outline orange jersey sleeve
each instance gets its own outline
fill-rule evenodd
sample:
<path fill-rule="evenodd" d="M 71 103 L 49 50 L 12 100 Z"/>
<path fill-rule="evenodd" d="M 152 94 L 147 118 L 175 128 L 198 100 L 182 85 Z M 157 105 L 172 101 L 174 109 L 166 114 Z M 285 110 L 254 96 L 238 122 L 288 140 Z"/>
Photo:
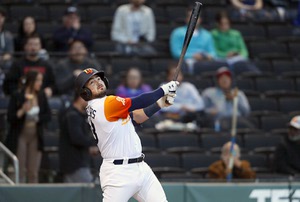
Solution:
<path fill-rule="evenodd" d="M 123 98 L 116 96 L 108 96 L 104 102 L 104 113 L 107 120 L 111 122 L 116 121 L 121 118 L 124 119 L 128 117 L 129 113 L 129 111 L 128 111 L 131 106 L 131 99 L 129 98 Z"/>

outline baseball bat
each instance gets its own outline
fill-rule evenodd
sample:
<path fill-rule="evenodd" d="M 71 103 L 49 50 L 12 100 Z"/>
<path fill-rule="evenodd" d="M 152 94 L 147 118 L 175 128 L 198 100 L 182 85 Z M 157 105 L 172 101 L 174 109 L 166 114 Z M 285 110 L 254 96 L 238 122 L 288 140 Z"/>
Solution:
<path fill-rule="evenodd" d="M 234 89 L 233 108 L 232 120 L 231 137 L 230 154 L 229 163 L 228 168 L 229 166 L 229 174 L 228 172 L 226 179 L 227 177 L 227 182 L 231 182 L 232 180 L 232 172 L 234 164 L 234 159 L 236 155 L 234 150 L 234 146 L 236 142 L 236 133 L 237 121 L 237 117 L 238 99 L 238 89 L 236 88 Z"/>
<path fill-rule="evenodd" d="M 182 66 L 183 60 L 184 62 L 184 57 L 185 55 L 191 39 L 199 17 L 200 16 L 200 12 L 202 7 L 202 3 L 198 2 L 195 2 L 195 6 L 193 8 L 188 24 L 187 29 L 183 43 L 183 45 L 179 60 L 173 80 L 176 81 L 177 79 Z"/>

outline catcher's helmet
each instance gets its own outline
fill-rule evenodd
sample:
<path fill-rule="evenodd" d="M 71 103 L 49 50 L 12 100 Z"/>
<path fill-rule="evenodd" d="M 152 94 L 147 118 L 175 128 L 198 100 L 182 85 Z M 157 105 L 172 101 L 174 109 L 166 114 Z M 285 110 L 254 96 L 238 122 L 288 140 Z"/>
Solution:
<path fill-rule="evenodd" d="M 92 95 L 92 93 L 90 89 L 86 87 L 85 86 L 85 85 L 90 78 L 95 75 L 96 75 L 100 76 L 106 87 L 107 88 L 109 87 L 109 83 L 107 78 L 105 76 L 103 71 L 99 71 L 95 69 L 91 68 L 86 68 L 88 69 L 83 70 L 76 79 L 75 83 L 75 87 L 77 92 L 85 101 L 89 101 L 91 99 Z"/>

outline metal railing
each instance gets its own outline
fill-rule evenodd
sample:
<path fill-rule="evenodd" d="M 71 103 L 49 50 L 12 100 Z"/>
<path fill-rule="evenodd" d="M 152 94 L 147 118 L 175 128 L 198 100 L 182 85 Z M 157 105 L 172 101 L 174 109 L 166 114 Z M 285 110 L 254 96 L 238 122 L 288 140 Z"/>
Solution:
<path fill-rule="evenodd" d="M 12 181 L 2 170 L 1 168 L 0 170 L 0 176 L 2 176 L 9 184 L 14 185 L 19 184 L 19 162 L 17 157 L 1 142 L 0 143 L 0 150 L 4 151 L 5 155 L 6 154 L 13 160 L 15 173 L 15 182 Z"/>

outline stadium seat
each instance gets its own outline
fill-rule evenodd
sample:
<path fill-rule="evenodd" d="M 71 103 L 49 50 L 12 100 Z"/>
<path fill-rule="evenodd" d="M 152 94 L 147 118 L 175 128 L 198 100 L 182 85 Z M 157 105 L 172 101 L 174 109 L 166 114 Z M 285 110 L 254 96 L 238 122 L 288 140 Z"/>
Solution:
<path fill-rule="evenodd" d="M 158 144 L 160 148 L 161 149 L 171 153 L 176 153 L 195 152 L 200 152 L 201 150 L 199 146 L 199 143 L 198 136 L 194 135 L 178 134 L 167 135 L 163 134 L 158 136 Z"/>
<path fill-rule="evenodd" d="M 208 169 L 209 166 L 213 163 L 218 160 L 220 160 L 220 156 L 218 155 L 214 155 L 195 153 L 187 153 L 182 155 L 182 159 L 183 167 L 186 171 L 191 171 L 191 172 L 200 174 L 204 175 L 207 173 Z"/>
<path fill-rule="evenodd" d="M 227 63 L 223 62 L 215 61 L 202 61 L 200 62 L 196 62 L 194 65 L 194 75 L 198 75 L 202 76 L 203 73 L 208 72 L 212 72 L 214 76 L 216 71 L 216 70 L 220 68 L 220 67 L 227 66 Z"/>
<path fill-rule="evenodd" d="M 149 165 L 156 174 L 159 175 L 162 173 L 168 173 L 175 172 L 179 173 L 183 172 L 183 169 L 181 167 L 180 163 L 180 159 L 178 155 L 174 154 L 170 154 L 152 153 L 146 153 L 145 158 L 145 162 L 149 164 Z"/>
<path fill-rule="evenodd" d="M 285 113 L 289 113 L 295 111 L 296 111 L 300 112 L 300 98 L 293 98 L 283 97 L 279 99 L 279 105 L 281 112 Z"/>
<path fill-rule="evenodd" d="M 116 9 L 109 6 L 91 6 L 87 8 L 88 20 L 92 21 L 105 22 L 110 22 L 110 24 L 113 20 L 114 14 Z"/>
<path fill-rule="evenodd" d="M 244 142 L 245 146 L 244 148 L 248 151 L 253 151 L 257 153 L 264 153 L 269 154 L 275 151 L 276 146 L 282 141 L 282 136 L 278 135 L 267 135 L 264 133 L 260 133 L 262 134 L 246 134 L 244 137 Z"/>
<path fill-rule="evenodd" d="M 300 47 L 300 43 L 290 42 L 289 45 L 289 51 L 291 55 L 299 59 L 300 57 L 300 51 L 299 53 Z"/>
<path fill-rule="evenodd" d="M 159 151 L 156 144 L 156 139 L 154 135 L 139 135 L 143 148 L 143 152 L 147 153 L 148 152 L 154 152 Z"/>
<path fill-rule="evenodd" d="M 243 160 L 247 160 L 250 164 L 252 169 L 257 173 L 265 173 L 270 172 L 270 168 L 269 163 L 267 159 L 266 155 L 260 154 L 245 154 L 241 156 L 242 161 Z"/>
<path fill-rule="evenodd" d="M 37 26 L 37 29 L 40 34 L 44 36 L 43 37 L 47 38 L 51 38 L 53 34 L 53 33 L 60 25 L 55 23 L 43 22 L 39 22 Z"/>
<path fill-rule="evenodd" d="M 257 60 L 253 61 L 256 66 L 264 73 L 272 73 L 273 71 L 272 66 L 269 60 Z"/>
<path fill-rule="evenodd" d="M 265 99 L 259 98 L 255 98 L 251 97 L 253 98 L 248 98 L 249 104 L 250 104 L 251 112 L 252 115 L 259 116 L 271 114 L 278 114 L 279 108 L 278 110 L 277 100 L 272 98 L 263 98 Z"/>
<path fill-rule="evenodd" d="M 186 16 L 187 10 L 185 6 L 168 6 L 166 9 L 167 16 L 169 21 L 174 22 L 185 23 Z"/>
<path fill-rule="evenodd" d="M 111 64 L 112 64 L 112 68 L 114 73 L 119 73 L 127 71 L 130 67 L 135 67 L 139 68 L 142 72 L 147 73 L 150 71 L 150 65 L 147 59 L 137 58 L 136 59 L 132 58 L 117 58 L 119 59 L 114 59 Z"/>
<path fill-rule="evenodd" d="M 237 87 L 241 90 L 249 90 L 254 91 L 255 89 L 255 87 L 252 79 L 249 79 L 246 78 L 242 79 L 237 79 L 235 82 L 236 87 Z"/>
<path fill-rule="evenodd" d="M 155 21 L 158 22 L 167 22 L 167 18 L 165 9 L 161 7 L 152 7 L 153 12 L 155 17 Z M 156 27 L 158 31 L 158 25 L 160 24 L 156 24 Z M 158 37 L 159 37 L 158 33 L 157 36 Z"/>
<path fill-rule="evenodd" d="M 261 129 L 263 129 L 265 131 L 271 131 L 277 129 L 283 129 L 287 127 L 287 123 L 289 122 L 289 118 L 285 116 L 264 116 L 262 117 L 261 118 Z"/>
<path fill-rule="evenodd" d="M 279 41 L 291 41 L 295 40 L 296 37 L 293 34 L 294 27 L 290 25 L 282 24 L 284 25 L 268 25 L 267 28 L 268 33 L 268 37 Z"/>
<path fill-rule="evenodd" d="M 52 97 L 48 99 L 48 103 L 50 108 L 53 114 L 54 113 L 58 113 L 63 107 L 62 99 L 59 97 Z"/>
<path fill-rule="evenodd" d="M 202 78 L 204 79 L 200 78 L 190 77 L 186 77 L 185 76 L 184 81 L 189 82 L 193 84 L 194 84 L 197 89 L 202 91 L 207 88 L 212 87 L 214 86 L 213 81 L 211 79 L 207 78 Z"/>
<path fill-rule="evenodd" d="M 242 35 L 245 41 L 253 41 L 262 40 L 266 39 L 266 34 L 264 26 L 260 25 L 255 25 L 257 24 L 252 25 L 246 24 L 233 24 L 232 28 L 236 29 L 241 32 Z"/>
<path fill-rule="evenodd" d="M 97 55 L 104 56 L 108 56 L 116 54 L 119 54 L 116 51 L 115 42 L 111 41 L 98 40 L 94 42 L 92 47 L 92 51 L 96 53 Z"/>
<path fill-rule="evenodd" d="M 158 74 L 164 73 L 162 74 L 166 73 L 166 71 L 171 64 L 175 64 L 176 65 L 178 61 L 174 59 L 168 58 L 159 58 L 155 59 L 151 59 L 150 64 L 151 62 L 151 72 L 155 74 L 160 73 Z"/>
<path fill-rule="evenodd" d="M 273 64 L 273 68 L 275 72 L 278 76 L 289 75 L 293 76 L 294 75 L 299 76 L 300 68 L 300 62 L 293 61 L 289 60 L 276 60 L 272 62 Z"/>
<path fill-rule="evenodd" d="M 249 43 L 248 47 L 250 51 L 250 54 L 252 58 L 256 58 L 257 57 L 263 59 L 273 59 L 289 58 L 288 50 L 287 49 L 286 45 L 282 43 L 268 42 L 251 42 L 253 43 Z"/>
<path fill-rule="evenodd" d="M 155 0 L 155 4 L 158 6 L 185 6 L 185 1 L 183 0 Z"/>
<path fill-rule="evenodd" d="M 41 6 L 30 6 L 24 5 L 20 6 L 16 5 L 17 6 L 12 6 L 10 9 L 10 17 L 15 20 L 15 19 L 20 20 L 27 16 L 32 16 L 37 20 L 48 20 L 48 13 L 46 8 Z"/>
<path fill-rule="evenodd" d="M 231 136 L 228 134 L 202 134 L 201 137 L 202 147 L 207 151 L 215 152 L 220 153 L 222 148 L 225 143 L 231 140 Z M 241 148 L 243 145 L 241 139 L 239 136 L 236 136 L 236 142 Z"/>
<path fill-rule="evenodd" d="M 175 28 L 175 27 L 169 24 L 165 24 L 159 23 L 156 25 L 156 35 L 158 40 L 164 40 L 168 41 L 170 38 L 170 36 L 172 32 Z"/>
<path fill-rule="evenodd" d="M 44 134 L 44 151 L 47 152 L 58 152 L 59 142 L 59 135 L 56 133 L 54 133 L 48 132 Z"/>
<path fill-rule="evenodd" d="M 110 39 L 110 29 L 105 25 L 107 24 L 101 23 L 90 23 L 92 24 L 83 23 L 82 26 L 84 28 L 91 31 L 93 35 L 93 38 L 96 39 L 108 39 L 106 40 Z"/>
<path fill-rule="evenodd" d="M 292 95 L 296 95 L 294 84 L 292 80 L 282 80 L 271 78 L 259 78 L 257 79 L 256 80 L 256 87 L 259 92 L 263 93 L 268 96 L 276 96 L 274 97 L 281 96 Z"/>

